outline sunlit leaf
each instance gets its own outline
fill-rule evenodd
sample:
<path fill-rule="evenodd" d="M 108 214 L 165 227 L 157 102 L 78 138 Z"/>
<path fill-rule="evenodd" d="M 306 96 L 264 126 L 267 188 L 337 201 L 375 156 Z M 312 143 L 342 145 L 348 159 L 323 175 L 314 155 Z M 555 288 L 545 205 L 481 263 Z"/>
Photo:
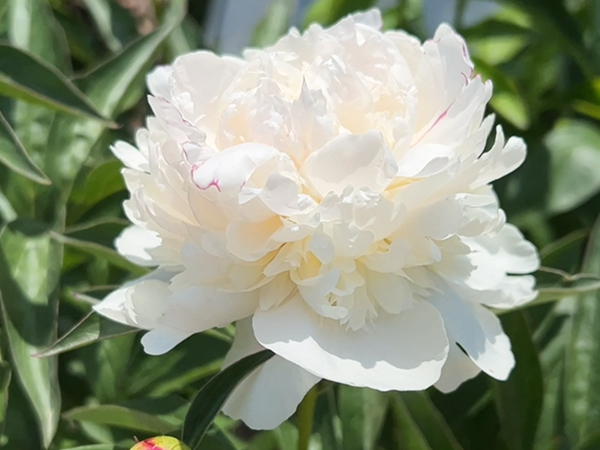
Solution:
<path fill-rule="evenodd" d="M 0 43 L 0 95 L 17 98 L 49 108 L 54 110 L 94 118 L 112 124 L 98 112 L 82 92 L 55 68 L 49 65 L 33 55 L 10 45 Z"/>
<path fill-rule="evenodd" d="M 122 406 L 114 405 L 93 405 L 73 409 L 63 414 L 66 419 L 89 422 L 138 431 L 147 432 L 153 434 L 163 434 L 171 432 L 177 429 L 181 426 L 181 420 L 171 415 L 161 415 L 154 412 L 146 412 Z M 154 399 L 155 402 L 159 400 Z"/>
<path fill-rule="evenodd" d="M 79 80 L 77 84 L 102 114 L 108 117 L 113 117 L 123 99 L 136 83 L 144 82 L 139 77 L 148 70 L 155 52 L 181 20 L 185 10 L 185 0 L 172 0 L 163 25 L 150 34 L 138 40 L 118 54 Z M 89 154 L 94 143 L 98 140 L 104 129 L 102 125 L 94 121 L 83 119 L 75 119 L 65 116 L 59 116 L 53 124 L 49 140 L 46 168 L 51 179 L 58 182 L 58 186 L 63 188 L 62 195 L 68 194 L 68 189 Z"/>
<path fill-rule="evenodd" d="M 258 47 L 264 47 L 272 44 L 288 30 L 292 15 L 296 6 L 296 0 L 271 0 L 271 3 L 265 16 L 257 26 L 255 27 L 252 40 L 254 45 Z"/>
<path fill-rule="evenodd" d="M 2 313 L 12 367 L 32 406 L 39 423 L 44 447 L 49 445 L 55 433 L 58 424 L 61 401 L 57 375 L 57 361 L 56 356 L 42 359 L 30 357 L 33 353 L 37 353 L 50 345 L 55 340 L 57 307 L 56 291 L 62 256 L 61 246 L 49 237 L 47 233 L 34 223 L 12 223 L 10 229 L 5 230 L 0 240 L 0 286 Z"/>
<path fill-rule="evenodd" d="M 565 364 L 565 418 L 567 435 L 572 446 L 580 443 L 597 432 L 597 425 L 600 421 L 600 326 L 600 293 L 599 291 L 582 294 L 576 303 L 571 330 L 570 341 L 567 348 Z M 598 221 L 590 237 L 583 267 L 584 271 L 596 274 L 600 273 L 600 221 Z"/>
<path fill-rule="evenodd" d="M 376 2 L 375 0 L 315 0 L 311 5 L 306 15 L 304 22 L 305 26 L 306 26 L 314 22 L 326 25 L 331 24 L 342 17 L 355 11 L 368 9 L 373 6 Z"/>
<path fill-rule="evenodd" d="M 46 175 L 40 170 L 30 157 L 12 128 L 0 111 L 0 162 L 4 164 L 11 169 L 16 172 L 38 183 L 47 185 L 51 183 Z"/>
<path fill-rule="evenodd" d="M 576 208 L 600 191 L 600 180 L 597 169 L 600 165 L 600 129 L 590 123 L 576 120 L 566 120 L 559 122 L 545 140 L 551 157 L 550 186 L 548 201 L 548 207 L 552 213 L 561 213 Z"/>

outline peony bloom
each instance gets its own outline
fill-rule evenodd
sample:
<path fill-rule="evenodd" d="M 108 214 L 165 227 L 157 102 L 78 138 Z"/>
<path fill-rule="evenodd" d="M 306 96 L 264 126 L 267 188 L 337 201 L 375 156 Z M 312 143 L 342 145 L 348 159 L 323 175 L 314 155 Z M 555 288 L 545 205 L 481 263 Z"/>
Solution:
<path fill-rule="evenodd" d="M 484 151 L 495 118 L 483 115 L 493 87 L 476 76 L 463 39 L 445 24 L 439 27 L 433 39 L 423 43 L 400 31 L 382 32 L 379 11 L 351 15 L 330 28 L 313 25 L 303 35 L 293 29 L 271 48 L 246 50 L 242 59 L 200 51 L 179 57 L 172 65 L 157 68 L 148 76 L 149 101 L 155 115 L 136 136 L 137 148 L 119 141 L 112 150 L 127 167 L 122 171 L 131 195 L 124 208 L 133 224 L 115 242 L 120 253 L 136 263 L 157 268 L 148 275 L 125 285 L 95 306 L 99 314 L 149 331 L 141 339 L 147 354 L 164 354 L 192 334 L 236 323 L 236 336 L 225 365 L 266 347 L 276 355 L 244 380 L 225 405 L 224 412 L 256 429 L 276 427 L 292 414 L 307 391 L 321 379 L 380 390 L 421 390 L 433 386 L 447 393 L 482 371 L 497 379 L 506 380 L 514 364 L 510 343 L 495 315 L 488 308 L 513 308 L 535 298 L 533 272 L 540 263 L 535 249 L 505 217 L 490 183 L 516 169 L 525 159 L 525 144 L 516 137 L 506 141 L 499 126 L 491 149 Z"/>

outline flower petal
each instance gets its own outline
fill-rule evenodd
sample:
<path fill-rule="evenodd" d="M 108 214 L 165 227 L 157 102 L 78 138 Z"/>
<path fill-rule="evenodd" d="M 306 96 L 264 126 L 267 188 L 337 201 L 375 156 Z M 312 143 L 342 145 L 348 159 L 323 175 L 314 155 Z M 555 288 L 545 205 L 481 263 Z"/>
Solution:
<path fill-rule="evenodd" d="M 240 419 L 251 428 L 258 430 L 275 428 L 292 415 L 305 395 L 320 379 L 294 364 L 276 355 L 256 369 L 238 385 L 223 407 L 223 412 L 234 419 Z M 251 320 L 247 319 L 237 323 L 234 342 L 223 364 L 224 368 L 244 357 L 265 349 L 256 340 L 253 333 Z"/>
<path fill-rule="evenodd" d="M 352 186 L 356 188 L 366 187 L 375 192 L 381 192 L 387 187 L 398 171 L 398 166 L 391 152 L 384 142 L 381 133 L 374 131 L 370 131 L 363 135 L 343 135 L 333 139 L 320 149 L 310 155 L 306 160 L 302 168 L 303 173 L 322 197 L 331 192 L 341 195 L 347 186 Z"/>
<path fill-rule="evenodd" d="M 425 302 L 417 302 L 410 310 L 398 315 L 380 315 L 371 330 L 346 331 L 339 321 L 324 319 L 313 312 L 297 294 L 296 296 L 280 306 L 254 314 L 253 325 L 256 338 L 262 345 L 317 376 L 333 381 L 355 386 L 368 387 L 384 391 L 393 390 L 419 390 L 427 388 L 438 380 L 448 352 L 448 343 L 442 320 L 437 311 Z"/>
<path fill-rule="evenodd" d="M 452 392 L 464 382 L 475 377 L 480 371 L 479 367 L 474 364 L 468 356 L 453 343 L 450 347 L 447 361 L 442 370 L 441 376 L 437 383 L 434 386 L 439 390 L 444 393 Z"/>
<path fill-rule="evenodd" d="M 477 304 L 472 304 L 463 300 L 447 285 L 440 285 L 441 292 L 434 293 L 428 299 L 441 313 L 449 338 L 460 344 L 475 364 L 482 370 L 494 378 L 501 380 L 507 379 L 515 363 L 509 339 L 503 331 L 499 320 L 492 312 Z"/>
<path fill-rule="evenodd" d="M 169 300 L 169 306 L 158 322 L 163 326 L 181 330 L 191 334 L 201 332 L 214 327 L 224 327 L 231 323 L 249 316 L 258 308 L 259 300 L 259 290 L 237 293 L 222 292 L 213 288 L 195 286 L 180 292 L 173 293 Z"/>
<path fill-rule="evenodd" d="M 153 327 L 156 319 L 164 309 L 163 305 L 170 293 L 167 288 L 168 282 L 176 273 L 162 269 L 157 269 L 149 274 L 125 284 L 105 297 L 101 302 L 93 307 L 96 312 L 112 320 L 132 326 L 149 329 Z M 142 306 L 138 312 L 136 305 Z"/>
<path fill-rule="evenodd" d="M 132 262 L 142 266 L 154 266 L 159 265 L 148 251 L 161 246 L 162 240 L 157 233 L 135 225 L 125 229 L 115 241 L 115 246 L 118 252 Z"/>
<path fill-rule="evenodd" d="M 129 143 L 122 141 L 117 141 L 111 148 L 112 153 L 120 160 L 124 163 L 126 167 L 139 171 L 146 172 L 149 170 L 149 166 L 147 158 L 143 154 L 143 153 Z"/>

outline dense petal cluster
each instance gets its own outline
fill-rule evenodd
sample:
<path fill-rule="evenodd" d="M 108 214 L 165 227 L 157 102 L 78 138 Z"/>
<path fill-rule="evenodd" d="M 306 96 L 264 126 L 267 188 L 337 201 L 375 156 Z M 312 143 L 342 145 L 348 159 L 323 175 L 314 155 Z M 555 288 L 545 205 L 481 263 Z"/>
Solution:
<path fill-rule="evenodd" d="M 505 139 L 499 126 L 489 150 L 484 150 L 495 119 L 483 115 L 493 87 L 475 74 L 464 41 L 446 24 L 439 27 L 433 39 L 423 43 L 400 31 L 381 32 L 381 16 L 377 10 L 349 16 L 330 28 L 313 25 L 303 35 L 293 29 L 271 48 L 247 50 L 241 59 L 201 51 L 181 56 L 172 65 L 157 68 L 147 77 L 153 115 L 136 137 L 137 148 L 119 141 L 112 150 L 126 166 L 123 172 L 131 197 L 124 205 L 132 224 L 115 242 L 120 253 L 138 264 L 156 267 L 149 275 L 129 283 L 107 297 L 95 310 L 113 319 L 148 330 L 142 340 L 147 353 L 163 354 L 194 333 L 237 322 L 235 341 L 224 363 L 228 364 L 266 347 L 277 354 L 243 382 L 226 404 L 225 412 L 255 428 L 273 428 L 291 415 L 307 390 L 321 379 L 382 390 L 419 390 L 433 386 L 449 392 L 481 370 L 498 379 L 506 379 L 514 364 L 510 343 L 495 315 L 488 308 L 512 308 L 535 298 L 534 278 L 527 274 L 537 269 L 539 262 L 535 248 L 506 220 L 490 183 L 516 169 L 525 157 L 525 144 L 518 138 Z"/>

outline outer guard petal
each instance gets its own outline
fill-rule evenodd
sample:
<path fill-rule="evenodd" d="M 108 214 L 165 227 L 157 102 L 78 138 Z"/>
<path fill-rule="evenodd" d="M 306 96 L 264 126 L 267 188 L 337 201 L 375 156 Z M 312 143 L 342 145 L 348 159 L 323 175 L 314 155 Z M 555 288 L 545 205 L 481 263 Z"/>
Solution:
<path fill-rule="evenodd" d="M 254 429 L 274 429 L 294 413 L 298 405 L 310 388 L 316 384 L 320 379 L 294 364 L 276 355 L 256 369 L 245 379 L 239 385 L 224 405 L 223 412 L 233 418 L 242 420 L 245 424 Z M 225 367 L 248 355 L 255 353 L 264 349 L 254 338 L 251 319 L 246 319 L 237 323 L 235 340 L 232 347 L 226 357 L 223 366 Z"/>
<path fill-rule="evenodd" d="M 368 387 L 383 391 L 394 390 L 420 390 L 429 387 L 438 380 L 448 352 L 448 342 L 442 320 L 438 312 L 425 302 L 418 302 L 410 310 L 398 315 L 381 315 L 375 323 L 372 330 L 347 331 L 338 321 L 325 319 L 313 312 L 299 294 L 280 306 L 256 313 L 252 322 L 256 338 L 265 347 L 317 376 L 333 381 L 355 386 Z"/>

